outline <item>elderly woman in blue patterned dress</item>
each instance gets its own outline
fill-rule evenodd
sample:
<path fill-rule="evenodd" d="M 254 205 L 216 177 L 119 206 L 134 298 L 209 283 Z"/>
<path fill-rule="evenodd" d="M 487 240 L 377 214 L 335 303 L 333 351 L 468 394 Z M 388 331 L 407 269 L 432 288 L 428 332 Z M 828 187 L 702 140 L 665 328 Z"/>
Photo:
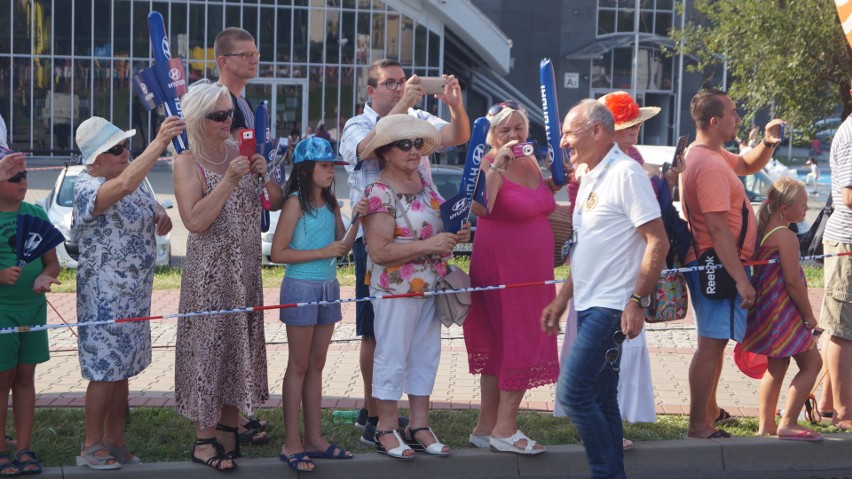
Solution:
<path fill-rule="evenodd" d="M 156 253 L 155 234 L 164 235 L 171 230 L 172 224 L 164 209 L 140 184 L 173 138 L 185 129 L 184 121 L 173 115 L 163 122 L 157 136 L 137 159 L 131 163 L 128 142 L 136 130 L 123 131 L 103 118 L 93 117 L 81 123 L 76 132 L 76 140 L 87 168 L 75 181 L 73 234 L 81 248 L 77 274 L 77 314 L 80 323 L 149 315 Z M 128 379 L 140 373 L 151 361 L 151 339 L 149 323 L 144 321 L 118 324 L 84 326 L 79 329 L 78 347 L 82 376 L 89 381 L 85 400 L 86 438 L 76 464 L 96 469 L 119 469 L 121 465 L 141 462 L 130 451 L 125 440 L 123 427 L 128 400 Z"/>

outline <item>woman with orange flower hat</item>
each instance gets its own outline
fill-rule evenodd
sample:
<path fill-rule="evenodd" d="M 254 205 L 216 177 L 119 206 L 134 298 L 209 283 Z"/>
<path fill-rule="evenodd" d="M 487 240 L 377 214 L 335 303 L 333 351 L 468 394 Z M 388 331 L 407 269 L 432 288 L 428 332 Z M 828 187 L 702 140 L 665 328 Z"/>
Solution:
<path fill-rule="evenodd" d="M 382 118 L 377 124 L 374 135 L 364 148 L 363 157 L 377 157 L 382 168 L 377 181 L 366 188 L 364 196 L 367 200 L 365 235 L 369 257 L 365 281 L 370 284 L 371 295 L 419 293 L 433 290 L 439 275 L 447 274 L 447 261 L 456 243 L 469 241 L 470 223 L 457 232 L 444 232 L 439 206 L 444 201 L 429 178 L 418 172 L 421 156 L 432 154 L 440 144 L 440 136 L 432 124 L 405 114 L 394 114 Z M 448 456 L 449 448 L 440 442 L 429 426 L 428 409 L 440 359 L 440 321 L 436 318 L 434 296 L 372 300 L 374 312 L 375 348 L 372 391 L 378 406 L 379 419 L 374 441 L 378 452 L 403 460 L 413 459 L 415 449 L 437 456 Z M 410 410 L 410 424 L 400 437 L 397 404 L 403 393 L 408 395 Z"/>

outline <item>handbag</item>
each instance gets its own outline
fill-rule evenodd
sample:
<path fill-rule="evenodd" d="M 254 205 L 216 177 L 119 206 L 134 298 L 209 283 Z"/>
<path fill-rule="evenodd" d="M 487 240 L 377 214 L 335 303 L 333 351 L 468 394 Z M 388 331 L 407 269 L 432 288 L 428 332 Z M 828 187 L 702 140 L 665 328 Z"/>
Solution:
<path fill-rule="evenodd" d="M 572 207 L 567 205 L 557 205 L 553 212 L 547 218 L 554 236 L 554 268 L 564 265 L 566 259 L 562 252 L 563 246 L 568 240 L 572 233 Z"/>
<path fill-rule="evenodd" d="M 824 232 L 828 219 L 833 212 L 832 195 L 829 194 L 826 204 L 821 210 L 808 232 L 804 235 L 800 241 L 800 252 L 802 256 L 822 255 L 824 253 L 822 240 Z M 823 259 L 819 258 L 814 261 L 822 263 Z"/>
<path fill-rule="evenodd" d="M 733 299 L 737 293 L 736 284 L 728 271 L 724 268 L 713 247 L 709 248 L 699 255 L 697 251 L 697 243 L 693 236 L 692 246 L 698 261 L 698 265 L 706 268 L 697 272 L 699 279 L 700 291 L 706 298 L 715 300 L 728 299 Z M 738 254 L 741 252 L 747 232 L 748 222 L 748 210 L 745 200 L 742 209 L 742 222 L 740 235 L 738 243 Z M 687 217 L 690 217 L 685 200 L 684 207 L 687 212 Z"/>
<path fill-rule="evenodd" d="M 444 326 L 449 327 L 454 324 L 461 326 L 467 317 L 471 303 L 470 291 L 463 292 L 435 294 L 435 316 Z M 427 262 L 435 269 L 437 276 L 434 286 L 433 291 L 441 291 L 471 288 L 470 276 L 463 270 L 453 265 L 449 265 L 447 273 L 442 277 L 434 262 L 427 258 Z M 397 211 L 400 211 L 410 231 L 415 231 L 395 191 L 388 183 L 377 180 L 390 189 L 396 204 Z"/>
<path fill-rule="evenodd" d="M 682 273 L 676 272 L 667 272 L 665 276 L 659 279 L 655 290 L 652 296 L 650 306 L 644 310 L 644 316 L 645 322 L 653 323 L 677 320 L 685 318 L 688 310 L 688 298 L 686 281 Z"/>

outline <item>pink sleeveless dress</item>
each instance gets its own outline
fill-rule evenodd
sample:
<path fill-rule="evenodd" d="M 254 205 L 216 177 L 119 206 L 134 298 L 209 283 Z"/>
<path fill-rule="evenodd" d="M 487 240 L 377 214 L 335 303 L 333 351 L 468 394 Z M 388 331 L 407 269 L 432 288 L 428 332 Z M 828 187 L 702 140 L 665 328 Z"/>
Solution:
<path fill-rule="evenodd" d="M 471 310 L 463 328 L 471 374 L 495 375 L 498 379 L 500 390 L 524 390 L 556 382 L 559 372 L 556 337 L 541 332 L 540 317 L 542 309 L 555 298 L 554 285 L 542 285 L 473 293 Z M 554 279 L 553 258 L 554 238 L 547 217 L 555 208 L 554 196 L 543 180 L 535 190 L 505 179 L 491 214 L 478 220 L 471 262 L 470 273 L 473 286 L 480 286 L 544 281 Z"/>

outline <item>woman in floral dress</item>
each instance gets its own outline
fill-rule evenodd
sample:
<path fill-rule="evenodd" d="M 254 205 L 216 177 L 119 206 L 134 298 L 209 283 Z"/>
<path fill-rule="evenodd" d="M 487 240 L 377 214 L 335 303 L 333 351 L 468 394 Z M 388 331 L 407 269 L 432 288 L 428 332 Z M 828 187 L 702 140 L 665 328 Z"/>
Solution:
<path fill-rule="evenodd" d="M 172 223 L 165 211 L 141 184 L 171 140 L 184 130 L 184 121 L 174 115 L 164 121 L 157 136 L 133 163 L 129 163 L 129 139 L 135 135 L 135 130 L 123 131 L 103 118 L 93 117 L 81 123 L 76 132 L 76 140 L 87 168 L 75 181 L 73 232 L 80 248 L 77 276 L 77 311 L 79 323 L 149 316 L 156 249 L 155 234 L 164 235 L 170 231 Z M 78 347 L 82 376 L 89 381 L 85 399 L 86 437 L 76 464 L 96 469 L 118 469 L 124 464 L 141 462 L 129 451 L 124 434 L 124 422 L 128 399 L 128 379 L 140 373 L 151 361 L 151 340 L 149 322 L 140 322 L 85 326 L 79 328 Z"/>
<path fill-rule="evenodd" d="M 470 234 L 469 224 L 457 233 L 444 232 L 439 208 L 443 200 L 433 185 L 418 172 L 421 156 L 430 154 L 440 145 L 440 138 L 434 127 L 427 122 L 404 114 L 388 115 L 378 122 L 373 139 L 365 147 L 363 157 L 377 156 L 383 169 L 376 182 L 367 187 L 364 195 L 368 202 L 365 235 L 369 256 L 366 281 L 370 283 L 371 294 L 399 294 L 425 292 L 433 288 L 438 275 L 443 275 L 447 270 L 447 261 L 457 241 L 467 242 Z M 398 459 L 413 459 L 414 452 L 410 446 L 433 455 L 448 456 L 449 448 L 441 443 L 429 427 L 428 406 L 440 359 L 440 321 L 435 318 L 435 297 L 414 297 L 373 301 L 376 345 L 372 389 L 379 411 L 379 420 L 375 437 L 377 451 Z M 410 421 L 403 438 L 397 433 L 398 423 L 397 403 L 403 393 L 409 395 Z"/>

